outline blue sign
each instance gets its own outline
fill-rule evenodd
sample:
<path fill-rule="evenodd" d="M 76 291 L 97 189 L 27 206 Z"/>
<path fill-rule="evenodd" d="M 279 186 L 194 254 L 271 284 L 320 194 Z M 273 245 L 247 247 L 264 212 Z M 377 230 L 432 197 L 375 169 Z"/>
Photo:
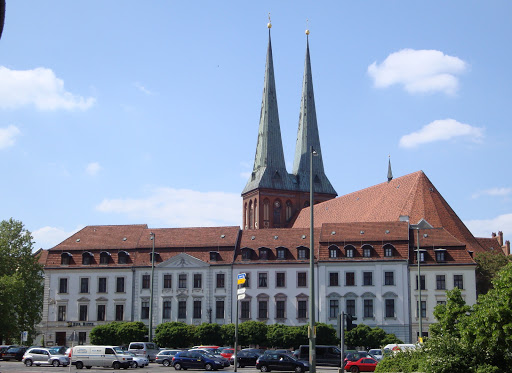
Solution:
<path fill-rule="evenodd" d="M 246 273 L 239 273 L 237 278 L 240 279 L 245 279 L 246 277 Z"/>

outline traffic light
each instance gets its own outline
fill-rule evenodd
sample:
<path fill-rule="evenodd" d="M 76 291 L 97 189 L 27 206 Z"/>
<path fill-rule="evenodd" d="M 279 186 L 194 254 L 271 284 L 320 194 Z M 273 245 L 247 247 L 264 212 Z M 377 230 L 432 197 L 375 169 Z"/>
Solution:
<path fill-rule="evenodd" d="M 349 331 L 355 328 L 357 325 L 353 323 L 353 316 L 349 314 L 346 315 L 347 331 Z"/>

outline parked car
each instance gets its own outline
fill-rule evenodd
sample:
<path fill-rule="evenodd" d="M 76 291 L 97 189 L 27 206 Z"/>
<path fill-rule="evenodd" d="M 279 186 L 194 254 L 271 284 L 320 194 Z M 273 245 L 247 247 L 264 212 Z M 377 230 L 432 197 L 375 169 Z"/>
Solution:
<path fill-rule="evenodd" d="M 357 361 L 362 358 L 374 358 L 374 356 L 369 353 L 365 351 L 358 351 L 356 352 L 351 352 L 347 353 L 345 358 L 344 360 L 345 364 L 349 361 Z"/>
<path fill-rule="evenodd" d="M 165 349 L 167 350 L 161 350 L 156 356 L 155 362 L 159 364 L 161 364 L 166 367 L 170 366 L 172 363 L 172 359 L 176 354 L 177 353 L 181 351 L 182 350 Z"/>
<path fill-rule="evenodd" d="M 383 350 L 381 349 L 371 349 L 367 352 L 370 354 L 378 361 L 382 360 L 383 356 L 384 358 Z"/>
<path fill-rule="evenodd" d="M 291 371 L 297 373 L 302 373 L 309 370 L 309 365 L 307 362 L 298 360 L 288 354 L 270 352 L 264 354 L 259 357 L 256 363 L 256 368 L 263 372 L 269 372 L 273 370 L 284 371 Z"/>
<path fill-rule="evenodd" d="M 150 361 L 154 361 L 156 358 L 156 356 L 160 351 L 159 347 L 155 343 L 149 342 L 131 342 L 128 347 L 128 351 L 133 353 L 136 355 L 146 357 Z"/>
<path fill-rule="evenodd" d="M 15 360 L 22 361 L 24 353 L 25 353 L 28 348 L 29 347 L 20 346 L 16 346 L 14 347 L 10 347 L 4 354 L 3 352 L 2 358 L 4 361 Z"/>
<path fill-rule="evenodd" d="M 13 345 L 3 345 L 1 346 L 0 347 L 0 357 L 1 359 L 3 355 L 9 348 L 13 347 L 17 347 Z"/>
<path fill-rule="evenodd" d="M 38 366 L 43 365 L 52 365 L 55 367 L 62 365 L 64 368 L 70 364 L 70 359 L 63 354 L 58 353 L 60 349 L 41 348 L 37 347 L 35 348 L 31 348 L 26 351 L 22 358 L 22 362 L 28 367 L 34 365 Z"/>
<path fill-rule="evenodd" d="M 66 346 L 51 346 L 53 347 L 48 347 L 48 351 L 49 349 L 52 354 L 68 355 L 66 353 L 66 352 L 68 349 L 68 347 Z"/>
<path fill-rule="evenodd" d="M 234 353 L 234 349 L 232 348 L 224 348 L 219 350 L 221 350 L 221 356 L 226 357 L 224 358 L 230 359 L 231 357 Z"/>
<path fill-rule="evenodd" d="M 149 361 L 146 357 L 137 355 L 132 352 L 127 351 L 126 354 L 130 355 L 133 359 L 130 366 L 133 368 L 138 368 L 136 367 L 143 368 L 149 365 Z"/>
<path fill-rule="evenodd" d="M 352 372 L 350 373 L 367 372 L 371 372 L 375 371 L 375 367 L 377 366 L 378 362 L 376 359 L 369 357 L 365 357 L 355 361 L 348 361 L 345 366 L 345 370 Z"/>
<path fill-rule="evenodd" d="M 219 361 L 223 364 L 223 367 L 229 367 L 230 365 L 229 359 L 227 359 L 219 354 L 212 353 L 210 349 L 205 349 L 199 348 L 201 349 L 192 349 L 188 351 L 196 351 L 208 357 L 213 358 Z"/>
<path fill-rule="evenodd" d="M 79 346 L 75 346 L 71 349 L 70 354 L 71 364 L 76 366 L 77 369 L 81 369 L 85 366 L 88 370 L 93 366 L 108 367 L 112 367 L 115 369 L 124 368 L 128 368 L 131 366 L 133 359 L 132 355 L 128 355 L 121 347 L 115 346 L 99 346 L 95 345 L 85 346 L 81 345 Z"/>
<path fill-rule="evenodd" d="M 259 357 L 260 357 L 261 353 L 258 352 L 260 351 L 250 350 L 242 350 L 237 353 L 237 366 L 241 368 L 245 367 L 246 366 L 256 366 L 256 362 Z M 233 354 L 230 360 L 230 364 L 234 366 L 234 361 L 235 357 Z"/>
<path fill-rule="evenodd" d="M 341 366 L 341 350 L 337 346 L 331 345 L 316 345 L 316 361 L 317 365 L 330 366 Z M 305 361 L 309 361 L 309 345 L 301 345 L 299 348 L 299 354 L 298 359 Z"/>
<path fill-rule="evenodd" d="M 215 370 L 221 369 L 225 366 L 221 361 L 213 357 L 204 354 L 198 351 L 181 351 L 174 356 L 172 360 L 172 366 L 176 369 L 174 370 L 188 369 Z"/>

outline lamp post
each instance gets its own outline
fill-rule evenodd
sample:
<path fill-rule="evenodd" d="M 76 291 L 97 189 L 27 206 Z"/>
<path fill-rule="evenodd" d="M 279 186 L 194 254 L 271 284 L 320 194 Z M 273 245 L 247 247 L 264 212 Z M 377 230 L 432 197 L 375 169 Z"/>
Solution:
<path fill-rule="evenodd" d="M 149 316 L 149 339 L 148 337 L 149 342 L 152 342 L 153 334 L 153 304 L 154 282 L 154 266 L 155 244 L 155 234 L 154 232 L 150 232 L 150 238 L 152 242 L 152 248 L 151 263 L 152 267 L 151 272 L 150 293 Z"/>
<path fill-rule="evenodd" d="M 313 174 L 313 156 L 318 154 L 311 145 L 310 150 L 310 274 L 309 285 L 310 289 L 309 326 L 309 362 L 310 366 L 309 371 L 311 373 L 316 373 L 316 351 L 315 318 L 315 301 L 314 278 L 314 205 Z"/>

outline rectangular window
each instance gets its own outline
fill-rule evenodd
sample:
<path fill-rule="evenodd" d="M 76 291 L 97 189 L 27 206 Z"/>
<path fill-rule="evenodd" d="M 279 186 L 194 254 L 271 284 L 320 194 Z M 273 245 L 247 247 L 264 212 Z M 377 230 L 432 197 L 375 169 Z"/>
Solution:
<path fill-rule="evenodd" d="M 218 273 L 216 276 L 216 287 L 219 288 L 225 288 L 225 274 L 223 273 Z"/>
<path fill-rule="evenodd" d="M 145 274 L 143 275 L 142 276 L 142 289 L 149 289 L 150 287 L 150 276 L 149 274 Z"/>
<path fill-rule="evenodd" d="M 80 305 L 79 308 L 79 321 L 87 321 L 88 311 L 88 306 L 86 305 Z"/>
<path fill-rule="evenodd" d="M 78 344 L 80 345 L 84 345 L 86 342 L 86 332 L 78 332 Z"/>
<path fill-rule="evenodd" d="M 149 319 L 149 301 L 142 301 L 141 304 L 141 319 Z"/>
<path fill-rule="evenodd" d="M 116 314 L 115 315 L 115 320 L 118 321 L 123 321 L 124 319 L 124 305 L 118 304 L 117 306 L 116 304 L 115 310 Z"/>
<path fill-rule="evenodd" d="M 164 301 L 163 303 L 162 314 L 162 318 L 165 319 L 170 319 L 171 317 L 171 301 Z"/>
<path fill-rule="evenodd" d="M 267 273 L 258 273 L 258 287 L 260 288 L 264 288 L 268 287 L 267 279 L 268 275 Z"/>
<path fill-rule="evenodd" d="M 455 288 L 464 289 L 463 282 L 463 276 L 461 275 L 454 275 L 454 286 Z"/>
<path fill-rule="evenodd" d="M 339 313 L 339 300 L 331 300 L 333 299 L 329 300 L 329 318 L 337 318 Z"/>
<path fill-rule="evenodd" d="M 355 273 L 353 272 L 346 272 L 346 276 L 345 283 L 346 286 L 355 286 Z"/>
<path fill-rule="evenodd" d="M 277 251 L 277 259 L 285 259 L 286 255 L 285 254 L 285 250 L 283 249 L 278 248 Z"/>
<path fill-rule="evenodd" d="M 425 276 L 426 275 L 421 275 L 420 283 L 421 287 L 421 290 L 425 290 L 426 289 Z M 418 277 L 416 274 L 416 290 L 418 290 Z"/>
<path fill-rule="evenodd" d="M 286 283 L 285 278 L 285 272 L 277 272 L 276 275 L 276 287 L 285 287 Z"/>
<path fill-rule="evenodd" d="M 440 300 L 438 300 L 437 303 L 437 305 L 446 305 L 446 301 Z"/>
<path fill-rule="evenodd" d="M 66 308 L 68 308 L 64 305 L 59 305 L 58 308 L 58 316 L 57 321 L 66 321 Z"/>
<path fill-rule="evenodd" d="M 371 257 L 371 248 L 367 247 L 366 246 L 363 250 L 363 256 L 366 257 Z"/>
<path fill-rule="evenodd" d="M 336 272 L 333 272 L 329 273 L 329 286 L 339 286 L 339 274 Z"/>
<path fill-rule="evenodd" d="M 107 291 L 107 278 L 105 277 L 101 277 L 99 278 L 98 279 L 98 293 L 106 293 Z"/>
<path fill-rule="evenodd" d="M 106 313 L 106 306 L 101 304 L 99 305 L 97 305 L 97 321 L 105 321 Z"/>
<path fill-rule="evenodd" d="M 300 318 L 307 318 L 307 300 L 298 300 L 298 312 L 297 317 Z"/>
<path fill-rule="evenodd" d="M 283 300 L 279 300 L 277 301 L 276 302 L 276 318 L 279 319 L 283 319 L 286 317 L 285 312 L 285 301 Z"/>
<path fill-rule="evenodd" d="M 246 273 L 245 282 L 245 283 L 241 285 L 241 287 L 250 288 L 250 273 Z"/>
<path fill-rule="evenodd" d="M 89 293 L 89 278 L 80 278 L 80 293 Z"/>
<path fill-rule="evenodd" d="M 179 274 L 178 285 L 179 288 L 182 289 L 186 289 L 187 287 L 187 274 Z"/>
<path fill-rule="evenodd" d="M 193 305 L 193 318 L 196 319 L 201 319 L 202 315 L 202 304 L 201 300 L 194 300 Z"/>
<path fill-rule="evenodd" d="M 181 319 L 186 319 L 186 301 L 179 301 L 178 304 L 178 318 Z"/>
<path fill-rule="evenodd" d="M 394 285 L 394 272 L 390 272 L 385 272 L 385 280 L 384 284 L 387 285 Z"/>
<path fill-rule="evenodd" d="M 68 279 L 66 278 L 60 278 L 59 281 L 59 293 L 68 293 Z"/>
<path fill-rule="evenodd" d="M 346 302 L 346 310 L 347 314 L 352 316 L 355 317 L 356 315 L 355 300 L 353 299 L 347 299 Z"/>
<path fill-rule="evenodd" d="M 120 293 L 124 293 L 125 291 L 125 278 L 123 277 L 117 277 L 116 280 L 116 292 Z"/>
<path fill-rule="evenodd" d="M 363 285 L 368 286 L 374 285 L 373 284 L 373 272 L 363 272 Z"/>
<path fill-rule="evenodd" d="M 263 300 L 258 302 L 258 318 L 261 319 L 267 319 L 268 317 L 268 302 L 267 300 Z"/>
<path fill-rule="evenodd" d="M 373 313 L 373 299 L 364 299 L 364 317 L 367 318 L 373 318 L 374 314 Z"/>
<path fill-rule="evenodd" d="M 439 262 L 445 262 L 445 251 L 443 250 L 439 250 L 441 251 L 436 251 L 435 256 L 436 254 L 436 261 Z"/>
<path fill-rule="evenodd" d="M 267 260 L 268 258 L 267 249 L 260 249 L 260 253 L 259 258 L 263 260 Z"/>
<path fill-rule="evenodd" d="M 109 255 L 106 253 L 100 253 L 100 264 L 108 264 L 109 260 Z"/>
<path fill-rule="evenodd" d="M 216 319 L 224 319 L 225 310 L 224 305 L 224 301 L 222 300 L 217 300 L 216 303 Z"/>
<path fill-rule="evenodd" d="M 337 256 L 338 250 L 335 248 L 331 248 L 329 251 L 329 257 L 332 258 L 337 258 Z"/>
<path fill-rule="evenodd" d="M 298 249 L 298 259 L 303 260 L 307 259 L 307 253 L 306 249 Z"/>
<path fill-rule="evenodd" d="M 439 290 L 446 290 L 446 284 L 445 275 L 436 275 L 436 289 Z"/>
<path fill-rule="evenodd" d="M 172 287 L 172 275 L 168 274 L 165 274 L 163 277 L 163 288 L 166 289 L 171 289 Z"/>
<path fill-rule="evenodd" d="M 248 301 L 241 301 L 241 311 L 240 318 L 245 319 L 249 319 L 250 317 L 250 302 Z"/>
<path fill-rule="evenodd" d="M 395 300 L 393 299 L 386 299 L 385 302 L 385 317 L 390 318 L 395 317 Z"/>
<path fill-rule="evenodd" d="M 195 289 L 199 289 L 202 288 L 202 274 L 194 274 L 193 281 L 193 286 Z"/>
<path fill-rule="evenodd" d="M 385 247 L 384 252 L 385 257 L 392 257 L 393 255 L 393 248 L 389 245 Z"/>
<path fill-rule="evenodd" d="M 351 258 L 354 257 L 354 250 L 350 248 L 346 249 L 346 256 L 347 258 Z"/>
<path fill-rule="evenodd" d="M 297 275 L 297 286 L 300 287 L 306 287 L 307 285 L 307 273 L 305 272 L 298 272 Z"/>
<path fill-rule="evenodd" d="M 426 317 L 426 301 L 421 301 L 421 317 L 424 318 Z M 418 301 L 417 303 L 417 307 L 416 312 L 417 310 L 417 316 L 418 314 Z"/>

